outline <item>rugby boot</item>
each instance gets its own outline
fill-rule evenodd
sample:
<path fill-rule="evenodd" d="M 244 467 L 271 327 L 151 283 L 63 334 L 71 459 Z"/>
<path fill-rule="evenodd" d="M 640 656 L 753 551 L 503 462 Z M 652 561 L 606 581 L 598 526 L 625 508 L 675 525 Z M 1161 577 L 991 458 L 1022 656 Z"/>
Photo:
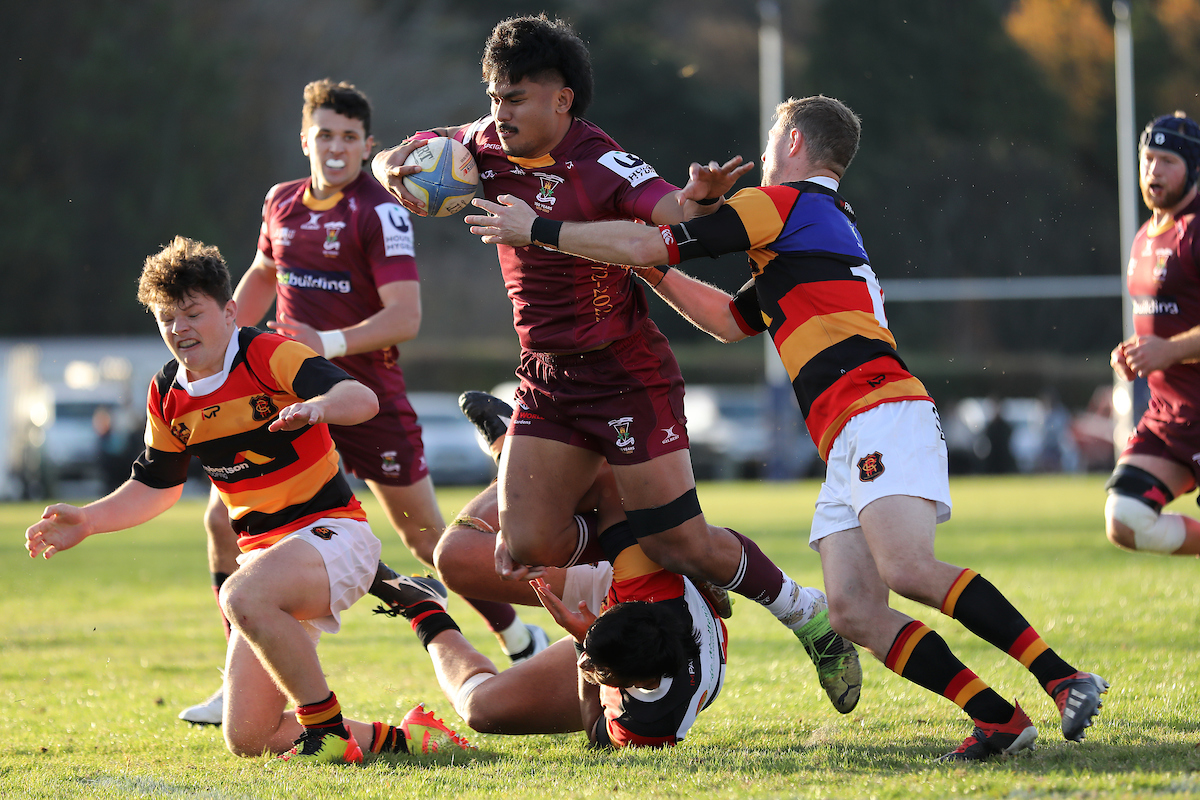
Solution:
<path fill-rule="evenodd" d="M 492 447 L 497 440 L 507 432 L 508 425 L 514 411 L 509 404 L 490 394 L 480 391 L 467 391 L 459 396 L 459 408 L 477 430 L 477 436 L 481 449 L 494 460 L 498 458 L 498 453 L 493 452 Z"/>
<path fill-rule="evenodd" d="M 994 756 L 1009 756 L 1026 749 L 1034 749 L 1038 731 L 1030 719 L 1018 705 L 1014 704 L 1014 712 L 1012 717 L 1007 723 L 987 723 L 976 720 L 973 733 L 956 749 L 938 759 L 939 762 L 963 762 L 988 760 Z"/>
<path fill-rule="evenodd" d="M 422 702 L 407 713 L 399 726 L 405 737 L 409 754 L 429 754 L 448 749 L 452 750 L 457 749 L 467 750 L 476 749 L 468 740 L 447 726 L 444 722 L 425 710 Z"/>
<path fill-rule="evenodd" d="M 848 713 L 856 706 L 861 693 L 862 673 L 858 653 L 853 644 L 836 633 L 831 627 L 826 600 L 822 594 L 818 612 L 804 625 L 793 632 L 801 643 L 816 667 L 820 683 L 836 710 L 843 714 Z"/>
<path fill-rule="evenodd" d="M 1093 724 L 1093 720 L 1103 705 L 1101 695 L 1107 692 L 1110 683 L 1095 673 L 1077 672 L 1067 678 L 1051 681 L 1046 690 L 1054 700 L 1062 718 L 1062 730 L 1064 738 L 1069 741 L 1082 741 L 1085 737 L 1087 728 Z"/>
<path fill-rule="evenodd" d="M 306 728 L 300 737 L 296 739 L 292 748 L 276 757 L 278 762 L 304 763 L 358 764 L 363 761 L 363 753 L 351 732 L 347 738 L 343 738 L 332 732 L 319 729 Z"/>

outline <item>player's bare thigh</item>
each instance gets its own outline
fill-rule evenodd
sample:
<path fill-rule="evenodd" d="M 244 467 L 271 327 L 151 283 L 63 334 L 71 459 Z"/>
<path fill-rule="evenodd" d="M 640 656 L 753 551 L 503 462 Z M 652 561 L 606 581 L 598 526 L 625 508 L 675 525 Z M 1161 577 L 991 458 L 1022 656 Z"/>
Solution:
<path fill-rule="evenodd" d="M 905 495 L 890 495 L 873 500 L 860 511 L 859 517 L 864 535 L 879 574 L 892 591 L 932 607 L 938 607 L 953 582 L 961 572 L 961 568 L 936 559 L 934 553 L 937 507 L 933 500 Z"/>
<path fill-rule="evenodd" d="M 1196 487 L 1196 482 L 1192 471 L 1189 467 L 1171 459 L 1150 455 L 1134 453 L 1122 457 L 1119 461 L 1118 465 L 1126 464 L 1144 470 L 1165 483 L 1177 497 L 1192 490 Z"/>
<path fill-rule="evenodd" d="M 598 454 L 583 448 L 548 439 L 522 435 L 508 437 L 500 463 L 499 484 L 499 519 L 502 533 L 514 559 L 528 565 L 565 564 L 574 551 L 576 542 L 561 534 L 569 529 L 578 502 L 592 486 L 602 459 Z"/>

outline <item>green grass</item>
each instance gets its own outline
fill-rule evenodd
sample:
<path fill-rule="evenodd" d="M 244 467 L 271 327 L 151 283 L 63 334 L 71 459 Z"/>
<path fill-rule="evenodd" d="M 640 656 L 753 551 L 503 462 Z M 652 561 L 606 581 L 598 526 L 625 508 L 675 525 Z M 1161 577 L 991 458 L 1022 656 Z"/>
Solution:
<path fill-rule="evenodd" d="M 1039 477 L 955 481 L 955 516 L 939 529 L 938 557 L 980 571 L 999 586 L 1063 657 L 1114 682 L 1101 716 L 1082 745 L 1062 741 L 1053 704 L 1019 665 L 940 615 L 904 600 L 896 606 L 934 626 L 963 660 L 1006 697 L 1017 697 L 1042 731 L 1036 753 L 1004 762 L 955 768 L 930 763 L 969 733 L 969 722 L 955 706 L 898 678 L 865 655 L 863 699 L 854 713 L 841 717 L 827 703 L 797 642 L 761 608 L 741 598 L 734 609 L 727 686 L 681 746 L 667 751 L 588 752 L 581 735 L 514 737 L 475 735 L 480 751 L 465 756 L 383 759 L 362 768 L 271 770 L 263 760 L 230 757 L 216 729 L 188 727 L 174 716 L 215 689 L 224 648 L 205 563 L 200 501 L 187 501 L 139 530 L 95 538 L 47 563 L 25 558 L 22 532 L 41 512 L 34 504 L 0 505 L 0 797 L 364 797 L 722 798 L 727 797 L 1095 797 L 1188 796 L 1200 792 L 1200 709 L 1194 686 L 1200 671 L 1200 607 L 1195 560 L 1125 554 L 1108 545 L 1102 533 L 1103 478 Z M 419 700 L 453 719 L 424 652 L 404 622 L 373 616 L 366 600 L 344 615 L 344 631 L 321 642 L 323 663 L 348 715 L 394 721 Z M 806 542 L 816 482 L 793 484 L 709 484 L 700 488 L 709 519 L 751 535 L 799 582 L 820 585 L 820 563 Z M 501 653 L 477 616 L 453 598 L 451 608 L 467 636 L 494 659 Z M 393 533 L 380 523 L 385 559 L 398 569 L 417 569 Z M 447 516 L 459 508 L 471 490 L 440 491 Z M 544 611 L 529 609 L 521 616 L 552 627 Z M 369 494 L 363 499 L 373 520 L 384 519 Z"/>

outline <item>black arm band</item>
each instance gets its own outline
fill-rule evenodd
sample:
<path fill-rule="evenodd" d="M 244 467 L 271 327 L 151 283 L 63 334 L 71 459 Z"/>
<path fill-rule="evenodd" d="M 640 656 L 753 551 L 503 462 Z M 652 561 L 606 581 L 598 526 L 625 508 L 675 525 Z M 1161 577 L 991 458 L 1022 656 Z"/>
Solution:
<path fill-rule="evenodd" d="M 714 198 L 707 198 L 693 201 L 700 205 L 708 206 L 713 205 L 719 202 L 723 199 L 723 196 L 719 196 Z"/>
<path fill-rule="evenodd" d="M 537 216 L 531 226 L 530 237 L 532 241 L 545 246 L 558 249 L 560 231 L 563 222 L 543 217 Z"/>

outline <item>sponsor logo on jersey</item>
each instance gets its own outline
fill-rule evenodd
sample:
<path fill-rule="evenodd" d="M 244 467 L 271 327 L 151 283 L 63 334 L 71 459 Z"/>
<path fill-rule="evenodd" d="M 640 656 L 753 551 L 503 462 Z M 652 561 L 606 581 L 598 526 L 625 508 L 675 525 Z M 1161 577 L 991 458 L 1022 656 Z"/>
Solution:
<path fill-rule="evenodd" d="M 380 220 L 384 239 L 384 257 L 411 256 L 415 254 L 411 223 L 408 214 L 400 205 L 393 203 L 383 203 L 374 208 Z"/>
<path fill-rule="evenodd" d="M 480 176 L 481 180 L 491 180 L 495 178 L 497 173 L 493 169 L 489 169 L 483 172 L 482 172 Z"/>
<path fill-rule="evenodd" d="M 384 473 L 394 474 L 398 474 L 401 468 L 397 458 L 397 451 L 387 451 L 381 453 L 381 468 Z"/>
<path fill-rule="evenodd" d="M 616 434 L 615 445 L 625 453 L 631 453 L 634 449 L 635 439 L 630 434 L 633 418 L 628 416 L 608 421 L 608 423 L 614 430 Z"/>
<path fill-rule="evenodd" d="M 186 424 L 182 422 L 176 422 L 170 429 L 171 434 L 182 444 L 186 446 L 192 433 Z"/>
<path fill-rule="evenodd" d="M 315 536 L 323 540 L 329 541 L 337 532 L 330 528 L 323 526 L 310 528 L 310 532 Z"/>
<path fill-rule="evenodd" d="M 257 422 L 262 422 L 271 419 L 278 413 L 278 409 L 270 396 L 265 394 L 251 397 L 249 400 L 253 419 Z"/>
<path fill-rule="evenodd" d="M 309 215 L 310 219 L 299 227 L 303 230 L 321 230 L 320 218 L 324 212 L 311 212 L 310 210 Z"/>
<path fill-rule="evenodd" d="M 1178 303 L 1171 297 L 1136 296 L 1132 298 L 1132 313 L 1136 316 L 1175 315 L 1180 314 Z"/>
<path fill-rule="evenodd" d="M 252 463 L 245 461 L 228 466 L 203 466 L 205 473 L 211 477 L 219 479 L 226 479 L 240 472 L 248 470 L 252 468 Z"/>
<path fill-rule="evenodd" d="M 609 151 L 597 161 L 618 175 L 628 182 L 634 188 L 647 180 L 658 176 L 654 168 L 635 155 L 620 151 Z"/>
<path fill-rule="evenodd" d="M 861 458 L 857 464 L 859 472 L 859 480 L 863 482 L 870 482 L 882 475 L 885 469 L 882 459 L 882 455 L 878 450 Z"/>
<path fill-rule="evenodd" d="M 220 405 L 208 407 L 203 409 L 202 413 L 203 419 L 213 419 L 217 414 L 220 408 Z"/>
<path fill-rule="evenodd" d="M 871 388 L 877 388 L 881 385 L 886 382 L 887 375 L 881 374 L 868 379 L 867 382 Z"/>
<path fill-rule="evenodd" d="M 277 271 L 277 282 L 284 286 L 302 289 L 313 289 L 344 294 L 348 294 L 353 290 L 349 272 L 341 271 L 321 271 L 292 268 L 284 268 Z"/>
<path fill-rule="evenodd" d="M 341 230 L 346 227 L 345 221 L 328 222 L 324 225 L 326 237 L 323 246 L 326 256 L 336 256 L 340 248 L 340 243 L 338 240 Z"/>
<path fill-rule="evenodd" d="M 296 233 L 295 229 L 284 227 L 277 229 L 272 239 L 272 245 L 279 247 L 288 247 L 294 240 Z"/>
<path fill-rule="evenodd" d="M 501 151 L 502 149 L 501 145 L 497 143 L 490 142 L 486 142 L 478 146 L 483 150 L 490 150 Z"/>
<path fill-rule="evenodd" d="M 681 437 L 675 432 L 675 425 L 661 430 L 665 433 L 665 437 L 661 443 L 666 444 L 677 440 Z"/>
<path fill-rule="evenodd" d="M 537 209 L 544 212 L 551 212 L 557 199 L 554 195 L 556 189 L 566 180 L 559 176 L 535 171 L 534 176 L 539 179 L 540 189 L 535 199 L 534 204 Z"/>
<path fill-rule="evenodd" d="M 514 165 L 511 171 L 512 174 L 522 176 L 526 174 L 525 170 L 518 166 Z"/>

